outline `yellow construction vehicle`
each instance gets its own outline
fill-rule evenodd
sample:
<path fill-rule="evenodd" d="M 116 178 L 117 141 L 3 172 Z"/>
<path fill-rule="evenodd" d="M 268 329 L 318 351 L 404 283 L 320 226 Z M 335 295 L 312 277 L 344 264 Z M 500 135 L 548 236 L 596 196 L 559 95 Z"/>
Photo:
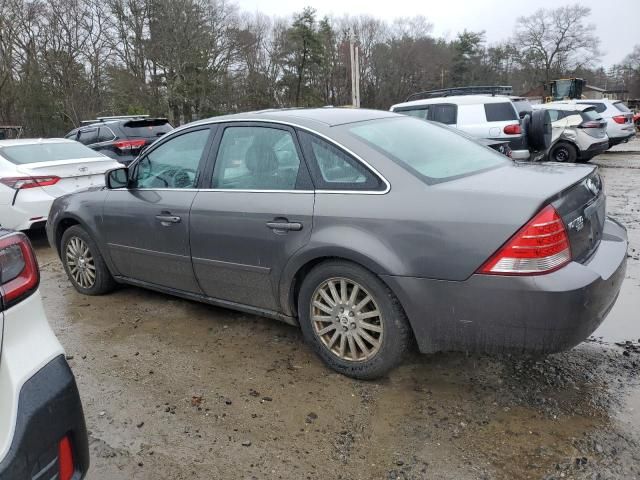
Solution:
<path fill-rule="evenodd" d="M 582 92 L 584 87 L 587 83 L 584 79 L 578 78 L 568 78 L 564 79 L 558 79 L 544 84 L 545 98 L 545 103 L 556 101 L 571 99 L 578 99 L 582 98 Z"/>

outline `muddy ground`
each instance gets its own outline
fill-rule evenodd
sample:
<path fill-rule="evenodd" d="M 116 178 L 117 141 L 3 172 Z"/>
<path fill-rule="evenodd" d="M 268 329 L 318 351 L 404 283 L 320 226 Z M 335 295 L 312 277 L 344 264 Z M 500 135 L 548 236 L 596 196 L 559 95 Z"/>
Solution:
<path fill-rule="evenodd" d="M 298 329 L 276 322 L 128 287 L 104 297 L 83 297 L 70 287 L 58 260 L 40 235 L 32 236 L 43 273 L 41 287 L 50 321 L 66 349 L 78 381 L 90 434 L 92 464 L 89 479 L 484 479 L 533 478 L 640 479 L 640 351 L 633 347 L 640 339 L 640 154 L 618 153 L 598 157 L 609 198 L 609 212 L 629 227 L 631 243 L 628 273 L 619 302 L 594 338 L 569 352 L 537 360 L 446 353 L 429 356 L 414 354 L 387 378 L 376 382 L 355 381 L 331 372 L 305 347 Z M 613 342 L 634 342 L 621 348 Z"/>

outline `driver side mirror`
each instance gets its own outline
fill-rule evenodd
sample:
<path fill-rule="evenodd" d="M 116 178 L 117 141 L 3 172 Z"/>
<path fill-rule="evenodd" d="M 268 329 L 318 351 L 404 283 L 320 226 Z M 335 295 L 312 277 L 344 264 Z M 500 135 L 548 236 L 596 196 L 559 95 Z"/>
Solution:
<path fill-rule="evenodd" d="M 108 170 L 105 174 L 105 184 L 108 189 L 114 189 L 125 188 L 129 185 L 128 169 L 125 167 Z"/>

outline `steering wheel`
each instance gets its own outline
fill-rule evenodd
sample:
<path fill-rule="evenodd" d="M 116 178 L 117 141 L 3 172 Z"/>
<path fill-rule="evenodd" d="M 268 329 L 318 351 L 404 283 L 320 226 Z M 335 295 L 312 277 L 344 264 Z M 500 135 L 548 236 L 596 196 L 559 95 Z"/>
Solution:
<path fill-rule="evenodd" d="M 183 168 L 178 170 L 172 175 L 171 179 L 171 183 L 173 188 L 187 188 L 194 185 L 197 173 L 196 170 L 188 168 Z"/>

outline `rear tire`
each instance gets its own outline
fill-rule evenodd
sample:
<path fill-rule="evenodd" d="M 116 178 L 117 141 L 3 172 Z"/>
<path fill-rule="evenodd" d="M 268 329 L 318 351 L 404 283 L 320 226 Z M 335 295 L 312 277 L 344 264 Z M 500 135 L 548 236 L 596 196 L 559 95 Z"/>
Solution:
<path fill-rule="evenodd" d="M 64 268 L 74 288 L 80 293 L 87 295 L 102 295 L 110 292 L 116 287 L 116 283 L 108 269 L 96 244 L 88 233 L 80 225 L 73 225 L 62 234 L 60 254 Z"/>
<path fill-rule="evenodd" d="M 322 263 L 311 270 L 303 281 L 298 298 L 298 311 L 303 335 L 319 357 L 333 370 L 350 377 L 360 379 L 374 379 L 382 376 L 401 362 L 412 342 L 412 332 L 400 303 L 391 291 L 376 275 L 353 263 L 335 260 Z"/>
<path fill-rule="evenodd" d="M 577 160 L 577 152 L 576 148 L 572 145 L 568 143 L 562 142 L 557 142 L 552 148 L 549 154 L 549 158 L 551 161 L 567 163 L 575 163 Z"/>

